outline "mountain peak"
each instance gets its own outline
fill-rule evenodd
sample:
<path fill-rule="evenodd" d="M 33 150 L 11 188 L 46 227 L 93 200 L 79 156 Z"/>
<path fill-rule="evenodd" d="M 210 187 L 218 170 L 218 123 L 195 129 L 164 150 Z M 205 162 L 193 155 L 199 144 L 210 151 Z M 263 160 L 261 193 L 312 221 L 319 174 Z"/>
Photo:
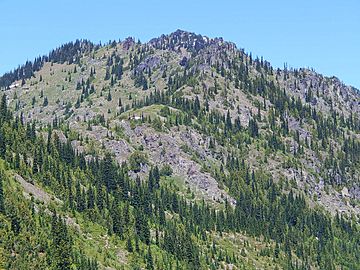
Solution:
<path fill-rule="evenodd" d="M 167 35 L 161 35 L 160 37 L 151 39 L 148 43 L 158 49 L 169 49 L 173 50 L 175 49 L 184 48 L 188 50 L 196 52 L 210 45 L 216 45 L 220 46 L 224 44 L 231 44 L 231 46 L 235 48 L 235 44 L 228 42 L 224 42 L 223 37 L 210 38 L 206 36 L 192 32 L 179 29 L 175 30 L 177 31 L 171 33 Z"/>
<path fill-rule="evenodd" d="M 130 37 L 120 42 L 112 41 L 100 46 L 81 40 L 65 44 L 33 62 L 29 62 L 0 78 L 0 88 L 4 92 L 0 106 L 0 215 L 1 224 L 0 249 L 5 251 L 0 260 L 0 268 L 19 269 L 50 269 L 56 261 L 60 265 L 73 246 L 74 266 L 78 269 L 99 269 L 82 265 L 74 258 L 83 253 L 82 263 L 90 260 L 112 269 L 173 269 L 172 265 L 180 269 L 205 269 L 221 267 L 225 269 L 288 269 L 290 265 L 300 265 L 307 269 L 318 269 L 322 267 L 357 269 L 360 264 L 360 228 L 354 224 L 360 219 L 360 95 L 353 92 L 337 78 L 324 76 L 311 69 L 275 69 L 263 58 L 253 57 L 230 42 L 178 29 L 174 32 L 155 38 L 144 44 Z M 34 241 L 27 241 L 26 229 L 34 225 Z M 62 241 L 58 246 L 59 238 L 69 242 L 66 252 Z M 43 259 L 38 264 L 33 250 Z M 64 225 L 57 213 L 66 219 Z M 49 237 L 51 245 L 43 245 Z M 157 267 L 152 266 L 152 255 Z"/>

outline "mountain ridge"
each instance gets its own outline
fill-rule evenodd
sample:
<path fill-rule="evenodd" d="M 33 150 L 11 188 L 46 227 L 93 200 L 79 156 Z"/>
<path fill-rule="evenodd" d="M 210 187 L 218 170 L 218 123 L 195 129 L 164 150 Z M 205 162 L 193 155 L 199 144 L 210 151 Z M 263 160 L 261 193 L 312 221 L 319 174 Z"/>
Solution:
<path fill-rule="evenodd" d="M 225 75 L 228 69 L 231 69 L 234 61 L 234 57 L 239 57 L 250 64 L 247 68 L 242 63 L 240 66 L 240 76 L 245 77 L 250 73 L 254 83 L 246 81 L 237 87 L 255 88 L 251 91 L 260 91 L 264 86 L 263 82 L 259 82 L 260 74 L 264 69 L 271 76 L 276 72 L 277 87 L 283 87 L 295 98 L 300 98 L 307 103 L 323 112 L 327 112 L 333 104 L 326 99 L 334 94 L 334 99 L 339 99 L 335 107 L 338 112 L 347 116 L 353 111 L 357 113 L 359 108 L 357 99 L 359 96 L 357 92 L 351 92 L 352 88 L 344 85 L 338 80 L 324 77 L 307 69 L 282 70 L 278 69 L 274 70 L 269 63 L 258 58 L 252 59 L 251 54 L 247 54 L 242 50 L 237 50 L 235 44 L 223 42 L 222 38 L 208 39 L 205 46 L 198 45 L 197 50 L 195 49 L 197 40 L 204 40 L 202 36 L 188 32 L 180 30 L 168 35 L 163 35 L 156 40 L 157 44 L 153 48 L 154 40 L 144 43 L 145 49 L 149 46 L 155 50 L 158 45 L 158 50 L 162 46 L 167 50 L 173 51 L 178 59 L 178 64 L 184 68 L 189 70 L 190 75 L 185 75 L 198 77 L 200 73 L 209 72 L 212 67 L 216 66 L 217 72 Z M 120 43 L 112 42 L 102 47 L 97 47 L 87 41 L 71 43 L 63 46 L 49 54 L 49 59 L 56 59 L 55 62 L 61 64 L 67 61 L 68 65 L 79 61 L 81 55 L 89 55 L 89 50 L 94 49 L 95 51 L 101 48 L 121 46 L 125 51 L 136 45 L 134 40 L 129 38 Z M 160 53 L 143 58 L 132 64 L 137 67 L 131 72 L 129 76 L 131 80 L 135 78 L 135 85 L 138 84 L 144 88 L 149 86 L 141 84 L 148 83 L 144 79 L 143 73 L 156 69 L 160 67 L 163 76 L 166 71 L 167 62 Z M 311 91 L 312 86 L 316 88 L 318 93 L 315 96 Z M 202 87 L 209 89 L 213 87 L 205 82 Z M 210 109 L 219 104 L 209 101 Z M 255 114 L 255 108 L 245 114 Z M 270 81 L 269 87 L 276 87 L 273 82 Z M 248 115 L 242 120 L 247 122 L 250 116 Z M 235 117 L 234 110 L 231 110 L 231 115 Z M 83 53 L 80 48 L 85 48 Z M 226 107 L 222 111 L 226 113 Z M 159 45 L 162 41 L 164 45 Z M 235 89 L 237 83 L 235 79 Z M 319 89 L 323 92 L 319 94 Z M 229 102 L 225 98 L 224 102 Z M 65 57 L 61 55 L 65 53 Z"/>
<path fill-rule="evenodd" d="M 33 61 L 26 61 L 26 63 L 11 71 L 5 72 L 0 77 L 0 88 L 7 87 L 15 81 L 12 79 L 4 80 L 6 79 L 2 77 L 10 76 L 12 72 L 18 74 L 14 76 L 18 80 L 22 79 L 21 73 L 23 73 L 24 78 L 28 78 L 29 76 L 26 71 L 32 63 L 34 71 L 37 71 L 40 62 L 45 61 L 49 61 L 49 59 L 53 58 L 57 51 L 58 52 L 69 46 L 82 47 L 80 46 L 84 45 L 86 51 L 89 46 L 92 47 L 106 46 L 106 42 L 103 46 L 100 41 L 100 43 L 96 44 L 87 39 L 77 39 L 75 42 L 71 41 L 59 46 L 48 53 L 41 56 L 36 57 Z M 232 42 L 226 41 L 221 37 L 210 38 L 207 36 L 199 34 L 189 31 L 179 29 L 169 34 L 163 34 L 156 38 L 152 38 L 144 43 L 151 45 L 156 46 L 156 42 L 176 36 L 181 37 L 188 37 L 192 36 L 196 38 L 197 37 L 204 41 L 206 45 L 216 44 L 220 44 L 224 43 L 231 47 L 237 49 L 237 45 Z M 135 38 L 131 37 L 127 37 L 122 41 L 119 40 L 119 42 L 131 43 L 135 43 Z M 313 68 L 300 67 L 295 69 L 305 70 L 309 70 L 314 71 Z M 333 78 L 337 79 L 340 83 L 345 85 L 338 77 L 329 75 L 328 78 Z M 360 91 L 358 88 L 350 85 L 349 86 L 358 92 Z M 116 42 L 115 40 L 107 42 L 108 44 Z M 238 49 L 244 52 L 245 49 Z M 322 73 L 315 72 L 320 75 Z M 270 62 L 265 61 L 270 65 Z"/>
<path fill-rule="evenodd" d="M 37 61 L 35 66 L 31 63 L 1 78 L 4 95 L 0 104 L 0 166 L 5 172 L 5 210 L 16 204 L 16 211 L 28 216 L 32 208 L 43 210 L 33 214 L 42 219 L 55 218 L 45 228 L 35 226 L 37 232 L 49 235 L 51 245 L 40 250 L 51 262 L 51 252 L 62 254 L 78 267 L 78 256 L 94 260 L 100 269 L 140 269 L 260 269 L 355 269 L 359 264 L 358 252 L 360 207 L 360 129 L 359 92 L 335 79 L 323 76 L 309 69 L 275 69 L 263 58 L 255 58 L 220 38 L 213 39 L 179 30 L 144 43 L 128 38 L 120 42 L 113 41 L 101 46 L 85 41 L 77 41 L 63 46 Z M 55 248 L 58 235 L 50 228 L 68 228 L 74 242 L 65 233 L 66 245 L 72 246 L 73 256 Z M 31 185 L 48 199 L 53 195 L 53 200 L 44 205 L 35 195 L 22 196 L 21 188 L 28 190 Z M 8 209 L 1 217 L 9 224 L 21 216 L 12 217 Z M 21 254 L 18 259 L 5 261 L 15 269 L 21 261 Z M 17 231 L 9 225 L 4 230 L 8 236 Z M 74 221 L 78 230 L 66 225 L 68 218 Z M 16 243 L 23 241 L 20 233 Z M 63 262 L 54 259 L 55 266 Z"/>

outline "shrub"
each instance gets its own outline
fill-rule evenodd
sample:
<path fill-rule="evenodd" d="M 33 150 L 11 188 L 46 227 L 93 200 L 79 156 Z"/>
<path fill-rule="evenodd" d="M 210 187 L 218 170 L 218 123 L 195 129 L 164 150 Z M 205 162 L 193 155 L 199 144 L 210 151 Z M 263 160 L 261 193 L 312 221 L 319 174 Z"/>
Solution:
<path fill-rule="evenodd" d="M 141 165 L 147 164 L 148 162 L 147 156 L 143 153 L 139 151 L 136 151 L 130 155 L 129 160 L 130 169 L 134 171 L 135 172 L 139 172 L 141 168 Z"/>

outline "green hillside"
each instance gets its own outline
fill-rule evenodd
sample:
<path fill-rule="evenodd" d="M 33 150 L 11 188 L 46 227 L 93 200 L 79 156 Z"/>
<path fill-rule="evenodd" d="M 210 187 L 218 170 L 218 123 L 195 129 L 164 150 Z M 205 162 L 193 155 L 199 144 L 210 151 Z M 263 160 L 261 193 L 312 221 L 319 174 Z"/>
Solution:
<path fill-rule="evenodd" d="M 210 38 L 179 30 L 144 43 L 136 42 L 132 39 L 100 45 L 82 40 L 66 44 L 44 56 L 0 77 L 0 86 L 3 92 L 0 110 L 0 232 L 0 269 L 360 269 L 360 189 L 359 185 L 360 167 L 360 96 L 358 90 L 342 83 L 335 77 L 326 77 L 309 69 L 275 69 L 265 60 L 257 58 L 220 38 Z"/>

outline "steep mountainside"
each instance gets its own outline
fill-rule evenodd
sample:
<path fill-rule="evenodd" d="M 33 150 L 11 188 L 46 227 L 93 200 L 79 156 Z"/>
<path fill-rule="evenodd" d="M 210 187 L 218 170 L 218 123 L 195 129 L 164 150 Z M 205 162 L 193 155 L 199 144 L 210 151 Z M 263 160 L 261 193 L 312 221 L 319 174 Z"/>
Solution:
<path fill-rule="evenodd" d="M 5 225 L 0 228 L 7 237 L 0 245 L 5 255 L 0 258 L 0 268 L 21 269 L 25 264 L 30 268 L 68 269 L 71 264 L 78 269 L 128 269 L 280 269 L 359 269 L 360 233 L 359 229 L 360 205 L 360 94 L 357 89 L 345 85 L 335 77 L 328 78 L 308 69 L 275 69 L 265 60 L 256 58 L 221 38 L 211 38 L 179 30 L 144 43 L 136 42 L 133 38 L 101 45 L 82 40 L 67 44 L 0 77 L 0 86 L 5 94 L 2 103 L 0 143 L 4 192 L 4 206 L 0 215 Z M 61 265 L 64 250 L 53 246 L 71 246 L 67 259 L 68 265 Z M 33 226 L 34 232 L 30 246 L 25 243 L 27 227 Z M 37 247 L 28 260 L 28 247 Z M 13 222 L 26 225 L 18 227 Z"/>

